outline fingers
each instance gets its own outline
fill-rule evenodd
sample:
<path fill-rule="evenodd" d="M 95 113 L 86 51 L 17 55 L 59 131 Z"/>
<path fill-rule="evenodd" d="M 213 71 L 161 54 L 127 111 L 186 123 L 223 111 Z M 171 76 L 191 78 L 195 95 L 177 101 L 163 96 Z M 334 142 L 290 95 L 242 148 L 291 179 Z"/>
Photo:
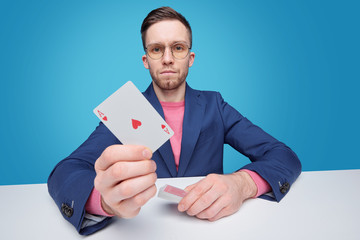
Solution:
<path fill-rule="evenodd" d="M 96 172 L 103 170 L 101 171 L 103 171 L 107 169 L 115 163 L 121 161 L 135 161 L 140 160 L 151 159 L 152 155 L 152 153 L 150 149 L 144 146 L 132 145 L 112 145 L 105 149 L 101 155 L 97 160 L 95 163 L 95 168 Z"/>
<path fill-rule="evenodd" d="M 215 221 L 221 218 L 232 214 L 234 211 L 231 207 L 231 203 L 230 205 L 231 200 L 226 197 L 220 197 L 212 204 L 207 208 L 196 214 L 196 217 L 202 219 L 207 219 L 211 221 Z"/>
<path fill-rule="evenodd" d="M 177 209 L 182 212 L 186 211 L 187 214 L 191 216 L 195 216 L 201 219 L 207 219 L 211 221 L 214 221 L 225 216 L 231 215 L 239 209 L 244 199 L 238 191 L 238 183 L 233 176 L 227 175 L 210 174 L 205 178 L 193 185 L 188 186 L 186 189 L 188 193 L 180 202 Z"/>
<path fill-rule="evenodd" d="M 226 207 L 222 209 L 216 214 L 216 215 L 212 217 L 208 217 L 208 218 L 207 217 L 197 216 L 199 218 L 207 218 L 209 221 L 216 221 L 221 218 L 228 216 L 234 213 L 231 209 L 230 207 Z"/>
<path fill-rule="evenodd" d="M 105 171 L 100 171 L 98 172 L 94 182 L 96 189 L 101 192 L 108 188 L 114 187 L 117 184 L 124 180 L 141 176 L 156 172 L 156 163 L 152 160 L 144 160 L 140 161 L 129 162 L 121 161 L 114 164 L 109 168 Z"/>
<path fill-rule="evenodd" d="M 216 214 L 222 208 L 216 206 L 220 204 L 215 204 L 216 200 L 220 197 L 219 193 L 215 191 L 212 189 L 211 189 L 205 193 L 201 196 L 200 195 L 188 209 L 187 212 L 188 215 L 193 216 L 197 215 L 207 209 L 211 207 L 212 211 L 217 211 Z"/>
<path fill-rule="evenodd" d="M 104 151 L 95 163 L 96 176 L 94 182 L 94 186 L 101 193 L 103 207 L 105 207 L 107 212 L 122 217 L 132 217 L 138 214 L 142 205 L 144 204 L 152 197 L 156 194 L 156 189 L 155 184 L 157 177 L 156 172 L 156 163 L 152 160 L 150 160 L 152 156 L 151 150 L 143 146 L 127 145 L 113 145 L 104 150 Z"/>
<path fill-rule="evenodd" d="M 184 190 L 184 191 L 189 192 L 195 187 L 197 183 L 194 183 L 194 184 L 187 186 Z"/>
<path fill-rule="evenodd" d="M 115 186 L 113 191 L 116 198 L 121 200 L 130 198 L 134 196 L 155 184 L 157 177 L 156 173 L 150 173 L 150 174 L 140 177 L 129 179 Z"/>
<path fill-rule="evenodd" d="M 178 206 L 178 210 L 184 212 L 182 211 L 187 211 L 188 214 L 192 216 L 195 215 L 202 210 L 210 206 L 211 203 L 215 201 L 218 197 L 216 193 L 216 195 L 212 195 L 213 190 L 208 193 L 208 191 L 212 188 L 213 184 L 205 178 L 197 183 L 189 186 L 184 190 L 189 191 L 185 197 L 181 200 Z"/>
<path fill-rule="evenodd" d="M 214 184 L 211 175 L 210 175 L 196 183 L 185 188 L 186 191 L 189 191 L 185 197 L 179 202 L 178 209 L 180 211 L 188 211 L 196 202 L 197 201 L 201 199 L 205 193 L 209 191 L 213 186 Z M 214 199 L 207 194 L 206 197 L 205 195 L 206 200 L 200 200 L 204 202 L 207 201 L 212 201 L 216 200 L 217 197 L 213 197 L 216 199 Z M 190 211 L 192 213 L 196 210 L 192 209 L 194 210 Z"/>
<path fill-rule="evenodd" d="M 142 206 L 146 204 L 150 199 L 156 195 L 157 190 L 155 185 L 153 185 L 144 191 L 136 195 L 131 198 L 124 200 L 119 204 L 118 208 L 118 212 L 122 212 L 121 213 L 120 217 L 125 218 L 131 218 L 136 216 L 139 212 Z"/>
<path fill-rule="evenodd" d="M 121 201 L 125 199 L 130 198 L 143 191 L 155 184 L 156 178 L 156 173 L 151 173 L 140 177 L 129 179 L 107 189 L 102 189 L 100 190 L 105 201 L 109 206 L 112 206 L 117 204 Z"/>
<path fill-rule="evenodd" d="M 152 197 L 156 194 L 156 190 L 155 183 L 157 178 L 156 173 L 151 173 L 144 176 L 139 177 L 126 180 L 102 193 L 103 201 L 110 207 L 112 212 L 121 217 L 126 217 L 126 218 L 135 216 L 143 205 Z"/>

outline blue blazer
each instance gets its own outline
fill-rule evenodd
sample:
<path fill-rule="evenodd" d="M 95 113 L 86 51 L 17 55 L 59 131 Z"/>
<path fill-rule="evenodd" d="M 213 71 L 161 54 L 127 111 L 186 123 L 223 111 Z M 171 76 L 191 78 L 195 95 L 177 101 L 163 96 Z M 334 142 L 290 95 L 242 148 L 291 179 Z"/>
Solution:
<path fill-rule="evenodd" d="M 186 85 L 185 108 L 179 168 L 177 172 L 170 142 L 169 140 L 153 154 L 153 159 L 157 165 L 157 174 L 159 178 L 176 177 L 203 176 L 212 173 L 223 174 L 223 150 L 224 144 L 228 144 L 251 160 L 251 164 L 242 167 L 256 172 L 266 180 L 271 186 L 274 200 L 279 201 L 286 195 L 291 185 L 301 173 L 301 164 L 295 153 L 283 143 L 277 140 L 252 123 L 227 103 L 223 99 L 218 92 L 195 90 Z M 58 163 L 50 175 L 48 181 L 48 189 L 50 194 L 65 218 L 76 227 L 80 234 L 88 235 L 102 228 L 108 223 L 109 218 L 93 226 L 81 228 L 85 213 L 84 207 L 93 188 L 95 175 L 94 164 L 105 148 L 114 144 L 121 144 L 117 138 L 108 130 L 106 126 L 101 123 L 99 125 L 86 141 L 68 157 Z M 164 119 L 164 114 L 160 103 L 154 91 L 152 83 L 143 94 Z M 272 198 L 263 194 L 262 198 Z"/>

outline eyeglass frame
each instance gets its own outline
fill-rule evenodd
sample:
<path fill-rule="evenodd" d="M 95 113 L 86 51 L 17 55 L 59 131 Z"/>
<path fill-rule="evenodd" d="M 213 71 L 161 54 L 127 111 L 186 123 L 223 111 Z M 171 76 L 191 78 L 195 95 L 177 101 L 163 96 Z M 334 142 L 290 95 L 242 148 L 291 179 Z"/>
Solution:
<path fill-rule="evenodd" d="M 164 56 L 166 48 L 169 47 L 172 55 L 175 59 L 181 60 L 186 58 L 189 55 L 191 48 L 192 47 L 188 47 L 187 43 L 183 42 L 177 42 L 173 43 L 173 44 L 169 46 L 165 46 L 161 44 L 156 43 L 150 44 L 146 47 L 145 48 L 146 53 L 150 58 L 154 60 L 158 60 L 162 58 Z M 162 57 L 160 57 L 156 59 L 151 57 L 148 52 L 148 46 L 155 45 L 157 44 L 160 45 L 164 47 L 164 51 L 161 56 Z M 186 55 L 182 58 L 179 58 L 175 57 L 172 49 L 173 46 L 177 44 L 183 44 L 187 47 L 188 51 Z"/>

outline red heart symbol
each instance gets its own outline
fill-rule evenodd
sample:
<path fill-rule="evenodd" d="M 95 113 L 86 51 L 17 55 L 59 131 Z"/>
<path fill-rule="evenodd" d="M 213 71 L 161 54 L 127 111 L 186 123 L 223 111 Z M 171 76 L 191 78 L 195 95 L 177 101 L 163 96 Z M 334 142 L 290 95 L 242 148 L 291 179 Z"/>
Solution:
<path fill-rule="evenodd" d="M 139 121 L 134 119 L 132 119 L 132 125 L 134 129 L 136 129 L 143 124 Z"/>
<path fill-rule="evenodd" d="M 170 134 L 169 130 L 168 130 L 164 124 L 162 124 L 161 127 L 167 134 Z"/>
<path fill-rule="evenodd" d="M 105 121 L 107 121 L 107 117 L 105 115 L 102 119 Z"/>

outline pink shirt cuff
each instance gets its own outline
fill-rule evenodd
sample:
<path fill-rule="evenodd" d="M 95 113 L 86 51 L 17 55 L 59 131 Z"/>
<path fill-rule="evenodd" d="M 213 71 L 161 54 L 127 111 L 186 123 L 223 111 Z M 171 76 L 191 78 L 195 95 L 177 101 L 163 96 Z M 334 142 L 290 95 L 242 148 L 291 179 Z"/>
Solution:
<path fill-rule="evenodd" d="M 115 215 L 110 215 L 105 212 L 102 208 L 101 203 L 101 196 L 99 192 L 94 188 L 93 189 L 90 195 L 90 196 L 87 201 L 85 207 L 86 212 L 90 214 L 104 216 L 111 217 Z"/>
<path fill-rule="evenodd" d="M 245 169 L 243 169 L 239 171 L 243 171 L 249 174 L 255 183 L 257 187 L 257 193 L 254 198 L 256 198 L 261 195 L 262 195 L 271 191 L 271 188 L 269 184 L 258 174 L 256 172 Z"/>

